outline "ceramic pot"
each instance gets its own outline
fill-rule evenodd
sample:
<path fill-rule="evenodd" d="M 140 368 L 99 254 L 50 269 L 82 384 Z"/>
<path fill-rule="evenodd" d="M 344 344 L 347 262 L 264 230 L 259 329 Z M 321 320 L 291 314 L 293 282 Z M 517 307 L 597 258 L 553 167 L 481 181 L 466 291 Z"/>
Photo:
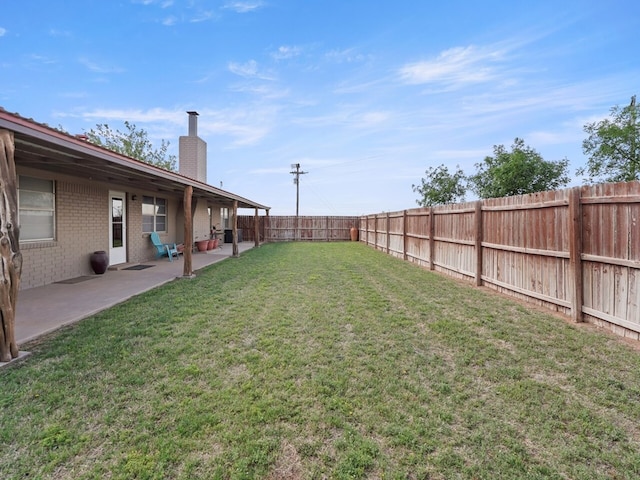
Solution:
<path fill-rule="evenodd" d="M 90 258 L 90 262 L 92 270 L 97 274 L 104 274 L 108 267 L 109 263 L 109 259 L 108 255 L 106 251 L 96 251 L 91 254 Z"/>
<path fill-rule="evenodd" d="M 209 242 L 208 243 L 207 250 L 213 250 L 215 247 L 215 240 L 211 239 L 207 241 Z"/>
<path fill-rule="evenodd" d="M 357 241 L 358 239 L 358 230 L 355 226 L 350 229 L 350 233 L 351 241 Z"/>
<path fill-rule="evenodd" d="M 208 246 L 208 240 L 202 240 L 196 242 L 196 246 L 199 252 L 202 252 L 207 250 Z"/>

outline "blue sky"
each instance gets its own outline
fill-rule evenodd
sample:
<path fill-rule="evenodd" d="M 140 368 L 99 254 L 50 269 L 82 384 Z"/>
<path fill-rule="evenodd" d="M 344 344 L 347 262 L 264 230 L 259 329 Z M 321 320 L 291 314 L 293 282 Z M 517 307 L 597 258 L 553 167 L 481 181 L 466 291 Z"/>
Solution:
<path fill-rule="evenodd" d="M 103 123 L 121 129 L 125 119 L 146 130 L 153 141 L 169 140 L 171 153 L 177 154 L 178 136 L 187 134 L 189 109 L 200 112 L 198 133 L 208 144 L 208 183 L 272 207 L 271 215 L 295 214 L 295 194 L 291 164 L 299 163 L 305 172 L 300 182 L 300 215 L 355 215 L 415 208 L 417 196 L 412 190 L 429 166 L 459 166 L 469 175 L 497 143 L 509 146 L 519 136 L 547 160 L 570 159 L 573 184 L 581 184 L 574 171 L 586 162 L 581 147 L 584 123 L 605 118 L 613 105 L 627 105 L 632 95 L 640 93 L 640 63 L 638 59 L 640 4 L 637 0 L 487 1 L 236 0 L 142 0 L 80 1 L 0 0 L 0 107 L 77 134 Z"/>

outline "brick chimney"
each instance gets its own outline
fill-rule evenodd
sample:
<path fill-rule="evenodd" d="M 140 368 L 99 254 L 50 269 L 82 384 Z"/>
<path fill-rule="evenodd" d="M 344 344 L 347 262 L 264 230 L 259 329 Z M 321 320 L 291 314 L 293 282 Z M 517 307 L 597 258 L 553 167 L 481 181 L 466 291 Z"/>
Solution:
<path fill-rule="evenodd" d="M 206 165 L 207 159 L 206 142 L 197 136 L 197 121 L 198 113 L 194 111 L 188 111 L 189 119 L 189 125 L 188 136 L 179 136 L 179 173 L 190 178 L 206 183 L 207 179 Z"/>

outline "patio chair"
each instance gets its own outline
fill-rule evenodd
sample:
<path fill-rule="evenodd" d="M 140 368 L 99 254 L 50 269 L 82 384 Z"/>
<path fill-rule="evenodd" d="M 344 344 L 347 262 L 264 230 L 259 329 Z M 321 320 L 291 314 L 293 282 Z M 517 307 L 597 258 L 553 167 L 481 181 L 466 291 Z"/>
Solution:
<path fill-rule="evenodd" d="M 177 257 L 179 253 L 176 243 L 170 244 L 166 244 L 162 243 L 159 236 L 157 232 L 151 232 L 150 237 L 152 243 L 156 249 L 156 258 L 159 258 L 163 256 L 168 256 L 170 262 L 172 262 L 174 254 Z"/>

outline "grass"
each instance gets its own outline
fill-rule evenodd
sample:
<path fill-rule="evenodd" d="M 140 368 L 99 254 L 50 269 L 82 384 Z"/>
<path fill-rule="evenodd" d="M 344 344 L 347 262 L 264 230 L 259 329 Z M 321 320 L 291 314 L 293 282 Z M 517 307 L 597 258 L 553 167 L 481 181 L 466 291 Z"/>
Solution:
<path fill-rule="evenodd" d="M 357 243 L 270 244 L 208 268 L 191 281 L 179 280 L 137 297 L 27 347 L 35 354 L 23 363 L 0 372 L 0 477 L 4 479 L 42 478 L 183 479 L 312 479 L 319 478 L 440 479 L 630 479 L 640 477 L 640 354 L 614 337 L 581 327 L 498 296 L 406 264 Z"/>

